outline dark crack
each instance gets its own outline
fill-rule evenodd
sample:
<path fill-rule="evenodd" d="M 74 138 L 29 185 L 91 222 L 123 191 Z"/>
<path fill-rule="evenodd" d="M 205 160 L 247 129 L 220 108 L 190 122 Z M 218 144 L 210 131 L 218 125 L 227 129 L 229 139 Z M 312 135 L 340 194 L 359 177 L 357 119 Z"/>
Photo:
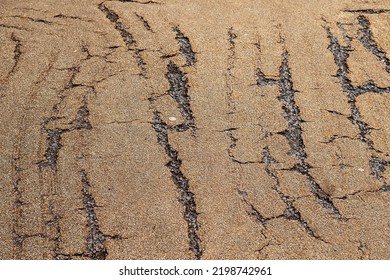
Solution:
<path fill-rule="evenodd" d="M 40 238 L 44 238 L 48 237 L 46 235 L 41 233 L 35 234 L 29 235 L 31 234 L 18 234 L 14 233 L 14 241 L 15 245 L 19 248 L 22 248 L 23 246 L 24 241 L 29 238 L 40 237 Z"/>
<path fill-rule="evenodd" d="M 328 48 L 332 53 L 334 57 L 335 62 L 338 68 L 337 73 L 337 77 L 341 85 L 343 91 L 347 93 L 348 98 L 348 102 L 350 106 L 351 110 L 351 114 L 348 118 L 352 123 L 358 127 L 359 131 L 359 139 L 367 145 L 370 149 L 374 149 L 374 145 L 372 141 L 369 137 L 372 128 L 369 127 L 368 124 L 363 121 L 361 114 L 356 104 L 356 98 L 360 95 L 364 93 L 370 92 L 381 93 L 390 92 L 390 88 L 381 88 L 375 85 L 373 81 L 369 81 L 360 86 L 354 87 L 348 77 L 349 69 L 347 64 L 347 60 L 352 49 L 349 45 L 345 47 L 340 45 L 337 39 L 331 32 L 329 28 L 326 28 L 327 33 L 330 44 Z"/>
<path fill-rule="evenodd" d="M 21 174 L 20 174 L 22 170 L 20 167 L 20 159 L 19 157 L 13 159 L 13 166 L 15 177 L 13 181 L 13 188 L 15 195 L 15 200 L 14 204 L 17 208 L 23 205 L 24 204 L 22 196 L 22 192 L 20 188 Z"/>
<path fill-rule="evenodd" d="M 349 10 L 344 10 L 344 12 L 357 13 L 374 14 L 389 13 L 390 11 L 390 9 L 347 9 Z"/>
<path fill-rule="evenodd" d="M 118 14 L 108 8 L 102 3 L 98 5 L 99 10 L 103 12 L 109 20 L 113 23 L 115 28 L 119 33 L 128 49 L 130 51 L 134 54 L 134 57 L 140 70 L 140 75 L 147 78 L 146 64 L 141 54 L 142 50 L 137 47 L 137 44 L 131 33 L 127 31 L 125 26 L 122 22 Z"/>
<path fill-rule="evenodd" d="M 12 25 L 4 24 L 0 23 L 0 27 L 10 29 L 15 29 L 17 30 L 30 31 L 26 28 L 14 25 Z"/>
<path fill-rule="evenodd" d="M 56 15 L 55 14 L 54 18 L 69 19 L 75 20 L 79 20 L 85 22 L 93 22 L 93 20 L 81 18 L 82 17 L 67 15 L 61 13 Z"/>
<path fill-rule="evenodd" d="M 78 73 L 79 73 L 80 69 L 79 67 L 72 67 L 68 69 L 70 71 L 71 75 L 71 77 L 69 79 L 67 84 L 65 85 L 64 90 L 75 88 L 75 87 L 80 86 L 79 84 L 75 84 L 74 81 L 75 78 Z"/>
<path fill-rule="evenodd" d="M 135 12 L 136 17 L 142 22 L 144 27 L 145 27 L 145 29 L 153 33 L 154 33 L 154 32 L 149 23 L 144 17 L 136 13 Z"/>
<path fill-rule="evenodd" d="M 257 86 L 272 86 L 277 85 L 280 93 L 278 100 L 282 103 L 283 115 L 288 125 L 286 130 L 279 133 L 285 137 L 288 141 L 290 148 L 289 154 L 298 161 L 292 170 L 297 172 L 305 176 L 308 182 L 311 192 L 316 198 L 319 203 L 325 208 L 331 211 L 337 218 L 341 218 L 340 212 L 334 205 L 329 195 L 321 189 L 320 185 L 315 180 L 309 171 L 311 167 L 306 163 L 307 155 L 305 151 L 305 147 L 302 135 L 302 129 L 301 125 L 303 122 L 300 115 L 300 110 L 295 101 L 295 93 L 297 92 L 293 87 L 290 68 L 288 62 L 288 53 L 285 49 L 282 55 L 282 62 L 279 71 L 279 78 L 268 78 L 262 73 L 260 69 L 257 70 Z"/>
<path fill-rule="evenodd" d="M 15 72 L 19 64 L 19 61 L 22 54 L 22 47 L 23 47 L 20 39 L 17 38 L 13 32 L 10 39 L 15 43 L 14 52 L 14 58 L 13 56 L 14 63 L 11 69 L 8 73 L 7 78 L 11 77 Z"/>
<path fill-rule="evenodd" d="M 235 41 L 237 37 L 237 33 L 236 35 L 233 29 L 233 27 L 232 27 L 228 29 L 229 43 L 230 44 L 229 51 L 230 49 L 233 53 L 234 56 L 235 52 L 234 54 L 235 51 Z"/>
<path fill-rule="evenodd" d="M 59 152 L 62 146 L 61 142 L 62 134 L 70 132 L 77 130 L 81 130 L 85 129 L 88 130 L 93 129 L 88 119 L 89 113 L 86 100 L 84 98 L 84 103 L 79 109 L 77 113 L 76 117 L 73 121 L 69 123 L 71 125 L 70 128 L 61 128 L 47 129 L 46 126 L 50 123 L 57 120 L 62 119 L 58 117 L 51 117 L 44 120 L 41 125 L 41 132 L 47 134 L 46 143 L 45 160 L 38 162 L 38 166 L 41 170 L 41 168 L 50 167 L 53 171 L 57 171 L 57 163 L 59 155 Z"/>
<path fill-rule="evenodd" d="M 233 152 L 237 145 L 238 140 L 239 139 L 234 136 L 233 131 L 237 130 L 239 128 L 229 128 L 222 131 L 225 132 L 226 132 L 230 140 L 230 144 L 228 149 L 227 152 L 229 157 L 232 161 L 233 162 L 241 165 L 252 164 L 258 163 L 259 162 L 251 161 L 242 161 L 236 158 Z"/>
<path fill-rule="evenodd" d="M 85 129 L 89 130 L 92 129 L 92 125 L 90 123 L 88 119 L 89 115 L 89 112 L 88 105 L 85 99 L 84 98 L 84 103 L 79 109 L 76 116 L 76 119 L 71 122 L 72 127 L 71 130 L 76 130 Z"/>
<path fill-rule="evenodd" d="M 161 4 L 160 2 L 152 1 L 145 1 L 129 0 L 119 0 L 117 1 L 122 2 L 127 3 L 125 2 L 131 3 L 146 4 Z"/>
<path fill-rule="evenodd" d="M 233 74 L 232 70 L 233 70 L 235 66 L 234 61 L 236 54 L 235 46 L 236 42 L 237 36 L 234 31 L 233 27 L 230 27 L 227 33 L 228 37 L 229 49 L 228 47 L 229 53 L 227 60 L 228 65 L 227 66 L 226 76 L 227 98 L 227 104 L 229 109 L 229 113 L 233 115 L 236 110 L 236 105 L 233 98 L 233 84 L 232 80 L 233 78 Z M 234 131 L 239 128 L 229 128 L 224 130 L 227 134 L 230 140 L 230 145 L 227 151 L 229 157 L 233 162 L 240 163 L 235 157 L 233 151 L 237 144 L 238 139 L 234 135 Z"/>
<path fill-rule="evenodd" d="M 17 15 L 12 16 L 10 17 L 17 18 L 26 19 L 32 22 L 39 23 L 49 24 L 53 24 L 53 22 L 46 20 L 42 19 L 38 19 L 30 17 L 23 16 Z"/>
<path fill-rule="evenodd" d="M 81 52 L 86 54 L 88 56 L 84 59 L 86 60 L 91 59 L 93 57 L 90 52 L 88 48 L 87 44 L 83 43 L 81 48 Z"/>
<path fill-rule="evenodd" d="M 202 257 L 203 250 L 201 247 L 201 240 L 198 235 L 198 231 L 200 227 L 199 223 L 197 219 L 198 214 L 196 208 L 195 195 L 191 192 L 188 179 L 186 178 L 181 169 L 182 162 L 178 153 L 169 142 L 167 124 L 162 121 L 159 112 L 155 111 L 152 126 L 157 135 L 157 141 L 164 150 L 169 160 L 166 166 L 167 166 L 171 174 L 172 180 L 176 186 L 179 196 L 179 201 L 184 208 L 184 218 L 188 226 L 188 233 L 190 249 L 198 260 Z"/>
<path fill-rule="evenodd" d="M 367 50 L 377 57 L 378 60 L 383 63 L 385 67 L 387 72 L 390 74 L 390 61 L 387 57 L 385 51 L 379 47 L 376 41 L 374 40 L 372 32 L 370 28 L 370 23 L 367 17 L 366 17 L 362 15 L 358 15 L 357 19 L 360 25 L 360 27 L 358 30 L 358 38 L 359 40 Z"/>
<path fill-rule="evenodd" d="M 95 200 L 90 191 L 91 187 L 87 174 L 85 170 L 81 170 L 80 174 L 82 185 L 82 199 L 83 205 L 86 215 L 87 221 L 87 225 L 89 232 L 87 239 L 87 246 L 86 255 L 93 259 L 98 259 L 105 260 L 108 254 L 104 243 L 105 241 L 105 235 L 101 231 L 99 227 L 98 220 L 96 216 L 95 208 L 97 207 Z"/>
<path fill-rule="evenodd" d="M 240 194 L 244 202 L 249 208 L 248 215 L 256 217 L 256 221 L 266 228 L 267 223 L 272 220 L 277 219 L 281 219 L 292 220 L 297 221 L 310 236 L 316 239 L 323 241 L 314 231 L 302 217 L 301 213 L 297 210 L 293 203 L 293 201 L 280 190 L 280 184 L 279 179 L 277 175 L 272 169 L 271 165 L 278 162 L 271 156 L 268 146 L 262 149 L 262 162 L 264 165 L 264 169 L 268 175 L 275 183 L 272 187 L 272 190 L 275 191 L 286 206 L 284 213 L 280 215 L 269 217 L 264 216 L 255 208 L 253 204 L 248 201 L 246 197 L 247 193 L 239 190 L 239 194 Z"/>
<path fill-rule="evenodd" d="M 284 51 L 282 57 L 282 63 L 279 69 L 279 79 L 272 78 L 268 78 L 262 73 L 260 69 L 257 69 L 257 86 L 272 86 L 277 85 L 279 88 L 280 94 L 277 99 L 283 104 L 282 108 L 284 112 L 283 116 L 288 124 L 288 128 L 284 131 L 280 133 L 286 137 L 289 143 L 291 149 L 289 154 L 302 163 L 307 156 L 304 147 L 302 136 L 302 130 L 301 126 L 302 120 L 300 116 L 300 110 L 295 101 L 295 94 L 297 91 L 293 89 L 293 85 L 290 70 L 288 64 L 288 55 L 287 51 Z"/>
<path fill-rule="evenodd" d="M 247 212 L 248 215 L 253 216 L 255 217 L 256 221 L 262 225 L 262 226 L 266 227 L 266 223 L 271 220 L 273 219 L 282 217 L 282 214 L 281 216 L 273 217 L 269 217 L 267 218 L 262 215 L 255 207 L 254 205 L 247 200 L 247 192 L 239 190 L 238 191 L 239 195 L 240 195 L 243 202 L 248 206 L 250 210 L 248 211 Z"/>
<path fill-rule="evenodd" d="M 20 189 L 21 176 L 21 172 L 22 170 L 20 166 L 20 151 L 18 148 L 17 154 L 13 159 L 12 166 L 14 175 L 13 182 L 14 200 L 15 214 L 13 224 L 13 230 L 12 228 L 14 242 L 18 251 L 16 254 L 20 253 L 22 242 L 22 240 L 20 234 L 19 235 L 17 228 L 18 230 L 19 221 L 21 217 L 23 211 L 21 207 L 21 206 L 25 204 L 23 200 L 23 195 L 21 187 Z"/>
<path fill-rule="evenodd" d="M 61 129 L 56 128 L 58 129 L 50 129 L 45 131 L 47 134 L 46 144 L 47 148 L 44 157 L 45 155 L 45 160 L 38 163 L 39 168 L 49 167 L 53 170 L 56 171 L 57 167 L 57 162 L 59 154 L 59 151 L 62 146 L 60 142 L 61 140 L 61 136 L 64 131 Z"/>
<path fill-rule="evenodd" d="M 343 91 L 347 94 L 351 111 L 351 115 L 347 118 L 351 121 L 351 123 L 358 127 L 359 133 L 358 137 L 361 142 L 365 143 L 370 150 L 379 151 L 375 149 L 373 141 L 369 138 L 372 129 L 363 119 L 356 102 L 358 96 L 365 93 L 370 92 L 381 94 L 390 92 L 390 87 L 383 88 L 376 85 L 374 81 L 370 80 L 359 86 L 352 86 L 349 76 L 349 68 L 347 62 L 350 52 L 352 52 L 352 48 L 349 41 L 347 46 L 341 46 L 336 37 L 331 31 L 329 27 L 325 27 L 329 42 L 328 49 L 332 52 L 336 65 L 338 68 L 336 75 Z M 365 16 L 359 15 L 358 20 L 360 27 L 358 30 L 358 39 L 369 52 L 376 56 L 378 60 L 382 62 L 386 67 L 386 71 L 390 73 L 390 62 L 383 50 L 379 48 L 373 37 L 368 19 Z M 373 155 L 372 154 L 369 164 L 373 176 L 380 181 L 384 181 L 382 174 L 388 163 L 385 161 Z M 379 191 L 387 189 L 386 181 L 383 186 Z"/>
<path fill-rule="evenodd" d="M 272 171 L 272 165 L 278 162 L 272 157 L 272 156 L 268 147 L 264 147 L 262 151 L 262 162 L 264 165 L 264 169 L 270 178 L 276 182 L 272 188 L 277 193 L 286 206 L 286 209 L 282 217 L 289 220 L 297 220 L 300 224 L 310 236 L 323 241 L 314 231 L 308 224 L 306 220 L 303 219 L 301 214 L 296 208 L 293 203 L 292 199 L 285 195 L 280 189 L 280 184 L 279 179 L 277 175 L 273 169 Z"/>
<path fill-rule="evenodd" d="M 384 180 L 383 174 L 386 168 L 386 167 L 390 166 L 390 161 L 387 161 L 375 156 L 372 156 L 369 162 L 369 165 L 372 173 L 370 174 L 373 175 L 376 179 L 380 180 Z"/>
<path fill-rule="evenodd" d="M 344 28 L 344 24 L 343 24 L 339 22 L 337 22 L 337 26 L 340 30 L 342 34 L 344 42 L 349 45 L 352 41 L 353 38 L 348 35 L 346 29 Z"/>
<path fill-rule="evenodd" d="M 186 62 L 185 66 L 190 66 L 195 65 L 196 61 L 197 63 L 196 53 L 193 51 L 189 38 L 184 35 L 180 30 L 178 26 L 176 26 L 171 29 L 175 32 L 176 32 L 176 37 L 175 37 L 178 43 L 180 51 L 185 58 Z"/>
<path fill-rule="evenodd" d="M 168 92 L 171 97 L 175 100 L 177 104 L 181 114 L 185 120 L 185 124 L 193 128 L 194 132 L 196 129 L 195 122 L 195 118 L 191 109 L 190 102 L 190 97 L 188 94 L 189 88 L 187 79 L 184 73 L 180 69 L 174 62 L 170 61 L 167 67 L 168 72 L 166 73 L 166 77 L 170 85 L 169 91 Z"/>
<path fill-rule="evenodd" d="M 347 62 L 347 60 L 352 49 L 350 45 L 345 46 L 341 46 L 337 38 L 331 33 L 330 28 L 326 27 L 328 38 L 330 43 L 328 48 L 332 53 L 334 57 L 334 60 L 338 68 L 336 75 L 339 81 L 344 92 L 348 93 L 348 98 L 350 102 L 355 102 L 357 97 L 362 94 L 369 92 L 377 93 L 381 94 L 390 92 L 390 87 L 379 87 L 371 80 L 366 81 L 364 84 L 357 86 L 353 86 L 349 78 L 349 68 Z"/>

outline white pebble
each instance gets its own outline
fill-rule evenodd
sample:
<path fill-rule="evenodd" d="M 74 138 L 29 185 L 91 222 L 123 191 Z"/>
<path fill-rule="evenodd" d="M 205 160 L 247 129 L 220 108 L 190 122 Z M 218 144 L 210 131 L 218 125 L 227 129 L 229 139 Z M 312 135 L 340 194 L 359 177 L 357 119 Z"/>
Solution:
<path fill-rule="evenodd" d="M 177 118 L 175 117 L 169 117 L 169 120 L 173 122 L 177 120 Z"/>

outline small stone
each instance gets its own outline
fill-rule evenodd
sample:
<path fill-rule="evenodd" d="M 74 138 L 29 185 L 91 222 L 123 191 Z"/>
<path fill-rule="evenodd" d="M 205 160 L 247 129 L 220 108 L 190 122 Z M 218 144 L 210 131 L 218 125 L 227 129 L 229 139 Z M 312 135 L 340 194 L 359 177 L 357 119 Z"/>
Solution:
<path fill-rule="evenodd" d="M 174 122 L 178 119 L 175 117 L 169 117 L 169 120 L 173 122 Z"/>

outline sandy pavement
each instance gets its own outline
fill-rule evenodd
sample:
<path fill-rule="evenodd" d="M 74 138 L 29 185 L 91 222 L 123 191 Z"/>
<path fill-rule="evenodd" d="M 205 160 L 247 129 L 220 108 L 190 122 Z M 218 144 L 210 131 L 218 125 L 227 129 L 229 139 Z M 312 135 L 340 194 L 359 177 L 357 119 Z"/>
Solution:
<path fill-rule="evenodd" d="M 71 0 L 67 1 L 45 0 L 0 0 L 0 210 L 0 259 L 390 259 L 390 5 L 388 0 L 271 1 L 261 0 L 226 1 L 142 0 Z"/>

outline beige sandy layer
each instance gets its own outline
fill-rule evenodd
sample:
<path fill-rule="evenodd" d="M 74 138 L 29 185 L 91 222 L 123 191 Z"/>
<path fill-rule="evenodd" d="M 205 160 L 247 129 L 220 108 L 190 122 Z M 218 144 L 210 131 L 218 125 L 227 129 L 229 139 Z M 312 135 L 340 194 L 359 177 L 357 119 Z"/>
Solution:
<path fill-rule="evenodd" d="M 370 1 L 253 1 L 160 0 L 109 1 L 1 0 L 0 5 L 0 154 L 0 259 L 390 259 L 390 186 L 390 97 L 390 6 L 386 0 Z"/>

